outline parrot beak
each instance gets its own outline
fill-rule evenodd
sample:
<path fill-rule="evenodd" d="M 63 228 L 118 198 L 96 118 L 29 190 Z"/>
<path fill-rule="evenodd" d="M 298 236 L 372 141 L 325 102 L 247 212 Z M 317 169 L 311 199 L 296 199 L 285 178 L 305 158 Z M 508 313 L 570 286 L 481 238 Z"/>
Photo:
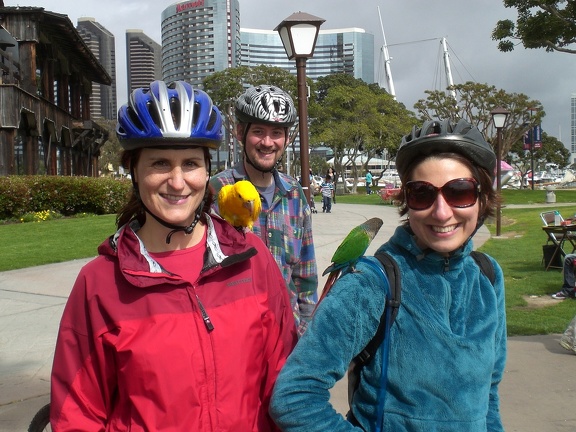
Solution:
<path fill-rule="evenodd" d="M 252 215 L 254 208 L 254 201 L 252 200 L 248 201 L 246 201 L 243 203 L 243 207 L 245 207 Z"/>

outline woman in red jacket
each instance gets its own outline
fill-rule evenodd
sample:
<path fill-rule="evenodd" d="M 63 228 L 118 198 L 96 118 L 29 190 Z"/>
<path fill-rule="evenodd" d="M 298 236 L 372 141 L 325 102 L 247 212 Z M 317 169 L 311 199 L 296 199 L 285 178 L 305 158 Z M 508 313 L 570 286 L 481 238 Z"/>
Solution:
<path fill-rule="evenodd" d="M 99 256 L 82 269 L 72 290 L 61 321 L 53 366 L 51 389 L 51 423 L 54 431 L 277 431 L 267 412 L 270 396 L 277 374 L 296 341 L 295 326 L 283 277 L 267 248 L 256 235 L 240 232 L 218 217 L 208 214 L 212 197 L 208 187 L 210 168 L 210 149 L 217 149 L 221 140 L 221 114 L 206 94 L 181 81 L 169 85 L 157 80 L 148 88 L 134 90 L 128 104 L 119 109 L 117 132 L 124 150 L 122 162 L 130 171 L 133 184 L 133 194 L 118 216 L 118 231 L 98 248 Z"/>

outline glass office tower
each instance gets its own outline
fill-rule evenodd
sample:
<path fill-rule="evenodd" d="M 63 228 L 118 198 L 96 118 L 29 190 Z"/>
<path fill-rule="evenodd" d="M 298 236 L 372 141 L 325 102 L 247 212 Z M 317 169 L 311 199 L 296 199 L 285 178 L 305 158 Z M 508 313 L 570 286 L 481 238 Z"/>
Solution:
<path fill-rule="evenodd" d="M 359 28 L 349 28 L 345 29 L 320 30 L 313 57 L 307 61 L 307 77 L 314 79 L 334 73 L 347 73 L 370 84 L 374 82 L 374 36 Z M 296 74 L 295 61 L 288 60 L 280 38 L 277 31 L 249 29 L 241 28 L 241 65 L 246 66 L 268 65 L 282 68 Z"/>
<path fill-rule="evenodd" d="M 137 88 L 147 87 L 152 81 L 162 79 L 161 70 L 161 46 L 139 29 L 128 29 L 126 33 L 127 80 L 128 88 L 128 97 L 133 90 Z"/>
<path fill-rule="evenodd" d="M 82 38 L 91 51 L 108 73 L 112 79 L 112 84 L 108 85 L 93 83 L 92 93 L 90 97 L 90 105 L 91 117 L 95 119 L 99 118 L 112 119 L 116 119 L 117 111 L 116 76 L 115 43 L 115 39 L 113 34 L 100 24 L 94 18 L 87 17 L 78 19 L 76 28 Z"/>
<path fill-rule="evenodd" d="M 185 80 L 196 86 L 200 86 L 203 79 L 213 73 L 237 66 L 240 59 L 240 13 L 238 0 L 195 0 L 176 3 L 163 10 L 161 18 L 162 48 L 162 76 L 165 81 Z"/>

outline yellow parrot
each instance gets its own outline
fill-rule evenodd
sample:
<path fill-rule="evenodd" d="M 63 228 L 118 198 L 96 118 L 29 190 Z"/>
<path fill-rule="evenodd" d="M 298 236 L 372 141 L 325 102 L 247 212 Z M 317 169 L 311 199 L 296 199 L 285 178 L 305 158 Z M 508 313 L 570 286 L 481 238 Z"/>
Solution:
<path fill-rule="evenodd" d="M 242 180 L 233 184 L 223 186 L 218 195 L 218 204 L 220 215 L 232 225 L 238 228 L 247 228 L 251 230 L 261 211 L 261 199 L 259 193 L 251 182 L 247 180 Z"/>

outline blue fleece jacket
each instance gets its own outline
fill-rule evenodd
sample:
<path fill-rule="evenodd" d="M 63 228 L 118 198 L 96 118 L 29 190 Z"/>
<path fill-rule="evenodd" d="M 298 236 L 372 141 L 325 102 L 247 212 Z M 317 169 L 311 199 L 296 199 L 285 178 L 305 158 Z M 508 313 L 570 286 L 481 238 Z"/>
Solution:
<path fill-rule="evenodd" d="M 447 259 L 432 251 L 426 253 L 418 247 L 409 229 L 401 225 L 389 241 L 381 247 L 395 258 L 401 270 L 402 284 L 402 304 L 390 335 L 390 351 L 383 431 L 404 432 L 487 432 L 503 432 L 499 411 L 498 387 L 504 370 L 506 353 L 506 331 L 503 276 L 500 266 L 492 259 L 496 275 L 494 287 L 470 255 L 473 246 L 471 241 Z M 385 290 L 381 273 L 372 266 L 360 262 L 357 267 L 359 272 L 346 274 L 340 278 L 318 308 L 310 326 L 290 356 L 276 383 L 270 410 L 273 417 L 283 431 L 321 432 L 359 431 L 334 410 L 329 401 L 329 391 L 345 374 L 351 361 L 375 334 L 384 306 Z M 364 367 L 352 405 L 352 412 L 365 431 L 375 431 L 377 401 L 382 365 L 382 350 L 378 350 L 371 363 Z"/>

